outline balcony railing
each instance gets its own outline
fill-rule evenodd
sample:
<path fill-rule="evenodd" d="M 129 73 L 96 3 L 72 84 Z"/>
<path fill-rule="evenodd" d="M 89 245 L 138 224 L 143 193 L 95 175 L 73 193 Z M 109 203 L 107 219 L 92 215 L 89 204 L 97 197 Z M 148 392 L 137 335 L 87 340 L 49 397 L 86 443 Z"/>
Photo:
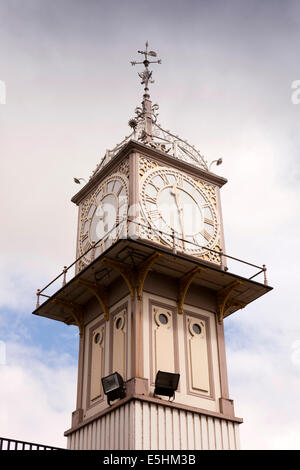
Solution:
<path fill-rule="evenodd" d="M 3 450 L 67 450 L 65 449 L 51 446 L 47 446 L 47 445 L 29 442 L 11 439 L 0 437 L 0 451 Z"/>
<path fill-rule="evenodd" d="M 137 233 L 133 238 L 130 234 L 130 227 L 135 226 L 150 230 L 159 235 L 166 235 L 173 240 L 173 252 L 177 254 L 178 250 L 177 245 L 179 241 L 184 247 L 188 244 L 196 248 L 204 249 L 209 252 L 214 253 L 220 257 L 220 269 L 226 271 L 227 271 L 226 261 L 229 260 L 251 268 L 252 270 L 254 268 L 256 272 L 250 276 L 245 277 L 250 280 L 261 274 L 263 275 L 263 282 L 266 287 L 268 284 L 266 273 L 267 269 L 265 265 L 260 266 L 229 255 L 220 250 L 217 251 L 200 245 L 189 240 L 182 239 L 174 234 L 167 233 L 136 221 L 129 219 L 123 219 L 117 224 L 105 235 L 104 239 L 118 227 L 123 224 L 124 228 L 121 238 L 124 239 L 133 239 L 138 238 Z M 95 250 L 102 241 L 100 238 L 98 241 L 93 243 L 91 247 L 79 257 L 70 265 L 64 267 L 61 273 L 60 273 L 42 289 L 37 289 L 36 296 L 37 294 L 37 301 L 36 308 L 40 307 L 40 297 L 50 298 L 51 296 L 44 293 L 47 289 L 55 283 L 58 279 L 62 278 L 62 286 L 66 285 L 67 279 L 66 281 L 67 274 L 77 263 L 91 251 L 91 259 L 94 259 Z"/>

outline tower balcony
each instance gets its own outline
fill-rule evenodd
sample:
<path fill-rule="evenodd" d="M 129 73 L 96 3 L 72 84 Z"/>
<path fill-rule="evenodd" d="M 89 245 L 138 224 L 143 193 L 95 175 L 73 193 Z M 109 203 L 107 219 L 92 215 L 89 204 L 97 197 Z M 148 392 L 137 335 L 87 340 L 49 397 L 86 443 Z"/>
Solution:
<path fill-rule="evenodd" d="M 139 229 L 142 224 L 129 220 L 120 222 L 125 225 L 120 238 L 94 259 L 86 266 L 78 272 L 78 266 L 85 253 L 68 266 L 43 288 L 37 290 L 37 304 L 33 314 L 66 323 L 77 325 L 81 331 L 83 324 L 83 315 L 84 307 L 95 295 L 108 321 L 111 291 L 117 280 L 123 279 L 124 288 L 133 297 L 141 298 L 143 290 L 147 288 L 147 283 L 151 275 L 155 274 L 157 281 L 157 292 L 162 291 L 166 292 L 171 285 L 176 287 L 178 313 L 182 314 L 184 303 L 194 290 L 204 289 L 210 291 L 215 300 L 215 310 L 220 324 L 225 318 L 246 306 L 272 289 L 268 284 L 265 265 L 259 266 L 229 255 L 220 251 L 216 252 L 220 260 L 218 264 L 196 258 L 178 250 L 178 239 L 174 236 L 174 249 L 164 246 L 154 240 L 144 239 L 139 235 L 139 230 L 132 230 L 133 224 Z M 246 267 L 252 270 L 251 276 L 247 276 L 231 272 L 227 266 L 227 262 L 232 262 L 242 269 Z M 88 250 L 95 251 L 101 240 Z M 183 245 L 192 242 L 185 240 L 181 240 Z"/>

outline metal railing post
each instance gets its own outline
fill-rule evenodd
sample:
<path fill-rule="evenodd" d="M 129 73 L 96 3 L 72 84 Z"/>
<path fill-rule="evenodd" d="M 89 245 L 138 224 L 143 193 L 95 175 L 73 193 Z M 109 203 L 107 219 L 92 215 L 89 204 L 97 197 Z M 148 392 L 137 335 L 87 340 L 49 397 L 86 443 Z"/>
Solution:
<path fill-rule="evenodd" d="M 224 267 L 223 256 L 223 251 L 221 247 L 220 250 L 220 267 L 223 271 Z"/>
<path fill-rule="evenodd" d="M 67 266 L 64 266 L 63 269 L 63 279 L 62 286 L 65 286 L 66 284 L 66 280 Z"/>
<path fill-rule="evenodd" d="M 36 309 L 37 308 L 40 306 L 39 299 L 40 301 L 40 289 L 37 289 L 36 295 L 37 295 Z"/>
<path fill-rule="evenodd" d="M 177 253 L 176 246 L 176 239 L 174 230 L 172 230 L 173 246 L 173 253 L 175 254 Z"/>
<path fill-rule="evenodd" d="M 266 271 L 267 271 L 266 265 L 261 266 L 263 267 L 264 277 L 264 284 L 267 285 L 268 285 L 268 283 L 266 275 Z"/>
<path fill-rule="evenodd" d="M 91 255 L 91 260 L 92 262 L 95 258 L 95 243 L 93 240 L 92 244 Z"/>

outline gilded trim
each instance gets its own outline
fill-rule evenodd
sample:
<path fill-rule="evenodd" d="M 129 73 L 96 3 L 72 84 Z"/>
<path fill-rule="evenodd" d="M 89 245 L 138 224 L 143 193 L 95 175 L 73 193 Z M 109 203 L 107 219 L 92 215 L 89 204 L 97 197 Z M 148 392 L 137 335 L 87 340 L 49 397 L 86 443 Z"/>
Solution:
<path fill-rule="evenodd" d="M 55 298 L 50 299 L 50 302 L 56 303 L 60 305 L 71 314 L 71 317 L 64 322 L 69 325 L 74 324 L 79 327 L 79 335 L 82 336 L 83 334 L 84 323 L 83 320 L 83 307 L 82 305 L 67 301 L 57 298 L 53 297 Z"/>
<path fill-rule="evenodd" d="M 97 283 L 93 283 L 79 279 L 75 282 L 78 284 L 84 286 L 92 292 L 96 298 L 100 306 L 104 313 L 104 317 L 107 322 L 109 319 L 108 295 L 107 289 L 105 287 L 98 284 Z"/>
<path fill-rule="evenodd" d="M 183 314 L 184 309 L 183 308 L 186 295 L 189 288 L 192 282 L 196 276 L 200 273 L 205 270 L 205 268 L 195 267 L 190 271 L 180 278 L 178 284 L 178 296 L 177 300 L 178 312 L 179 314 Z"/>
<path fill-rule="evenodd" d="M 243 308 L 248 304 L 243 302 L 238 301 L 232 298 L 231 295 L 235 288 L 244 283 L 239 280 L 235 280 L 222 289 L 217 292 L 217 296 L 218 318 L 219 323 L 222 323 L 223 319 L 228 311 L 233 307 Z"/>

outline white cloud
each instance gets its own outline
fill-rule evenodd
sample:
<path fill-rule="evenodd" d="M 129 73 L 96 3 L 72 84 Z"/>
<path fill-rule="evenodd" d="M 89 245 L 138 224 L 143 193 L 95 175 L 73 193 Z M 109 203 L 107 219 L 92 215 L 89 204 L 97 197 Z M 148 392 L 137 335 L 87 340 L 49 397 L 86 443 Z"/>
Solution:
<path fill-rule="evenodd" d="M 48 353 L 37 348 L 29 347 L 24 343 L 8 343 L 7 348 L 7 365 L 0 365 L 0 401 L 1 405 L 0 422 L 3 437 L 66 448 L 66 439 L 63 435 L 64 431 L 70 427 L 71 414 L 75 407 L 76 385 L 76 366 L 67 356 L 63 357 L 54 352 Z"/>
<path fill-rule="evenodd" d="M 300 338 L 292 343 L 291 349 L 292 349 L 291 357 L 292 363 L 296 366 L 300 366 Z"/>
<path fill-rule="evenodd" d="M 273 330 L 264 322 L 258 328 L 258 322 L 254 322 L 251 328 L 247 329 L 244 322 L 232 319 L 230 327 L 236 327 L 235 335 L 240 335 L 241 342 L 230 341 L 230 328 L 227 333 L 227 355 L 230 395 L 235 400 L 235 411 L 236 415 L 243 418 L 244 422 L 240 427 L 242 449 L 300 449 L 299 432 L 300 411 L 298 405 L 300 398 L 299 339 L 290 343 L 287 331 L 277 332 Z M 269 329 L 265 335 L 265 328 Z M 290 340 L 293 336 L 289 332 Z M 240 332 L 238 326 L 242 326 Z"/>

